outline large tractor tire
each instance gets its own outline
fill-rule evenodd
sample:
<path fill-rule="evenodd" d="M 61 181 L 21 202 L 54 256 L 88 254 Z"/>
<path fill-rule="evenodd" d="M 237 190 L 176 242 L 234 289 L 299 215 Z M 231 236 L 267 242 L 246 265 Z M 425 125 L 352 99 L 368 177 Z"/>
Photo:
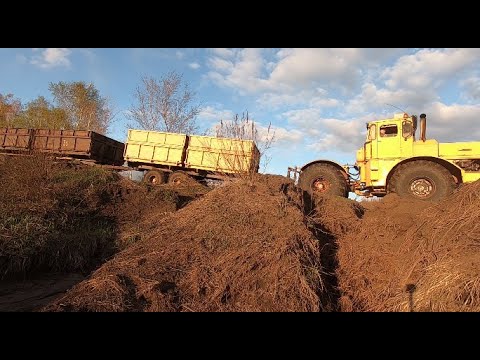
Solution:
<path fill-rule="evenodd" d="M 170 184 L 177 185 L 185 185 L 194 183 L 195 180 L 192 178 L 187 174 L 181 171 L 175 171 L 169 175 L 168 182 Z"/>
<path fill-rule="evenodd" d="M 300 173 L 299 182 L 299 186 L 311 196 L 318 195 L 334 195 L 344 197 L 348 197 L 348 189 L 345 177 L 340 169 L 332 165 L 324 163 L 317 163 L 309 166 Z"/>
<path fill-rule="evenodd" d="M 456 187 L 456 184 L 452 175 L 446 168 L 439 164 L 434 162 L 422 160 L 419 160 L 400 165 L 395 171 L 388 186 L 390 192 L 397 193 L 400 197 L 404 197 L 414 199 L 430 201 L 439 201 L 452 194 Z"/>
<path fill-rule="evenodd" d="M 143 180 L 143 182 L 154 186 L 158 185 L 163 184 L 165 183 L 166 179 L 165 173 L 162 171 L 154 170 L 150 170 L 145 173 Z"/>

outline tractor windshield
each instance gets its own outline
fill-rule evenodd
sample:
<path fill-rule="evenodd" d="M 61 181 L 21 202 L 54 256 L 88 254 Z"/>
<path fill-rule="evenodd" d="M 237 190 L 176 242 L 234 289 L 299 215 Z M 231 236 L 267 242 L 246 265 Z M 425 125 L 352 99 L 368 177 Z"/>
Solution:
<path fill-rule="evenodd" d="M 402 137 L 406 139 L 413 135 L 413 125 L 411 121 L 403 121 L 402 126 Z"/>

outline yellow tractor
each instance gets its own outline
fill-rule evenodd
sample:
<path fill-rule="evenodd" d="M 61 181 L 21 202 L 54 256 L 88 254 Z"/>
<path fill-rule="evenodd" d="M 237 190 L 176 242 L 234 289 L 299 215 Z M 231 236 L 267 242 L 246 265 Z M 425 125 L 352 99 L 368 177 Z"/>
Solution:
<path fill-rule="evenodd" d="M 311 195 L 316 194 L 331 194 L 348 197 L 349 192 L 368 197 L 375 196 L 381 197 L 392 192 L 400 196 L 423 200 L 438 201 L 452 193 L 458 185 L 475 181 L 480 179 L 480 142 L 440 143 L 433 139 L 426 139 L 426 114 L 420 115 L 420 136 L 416 139 L 417 116 L 397 113 L 393 118 L 367 122 L 367 138 L 362 148 L 357 151 L 355 165 L 341 165 L 329 160 L 315 160 L 303 166 L 288 169 L 288 176 L 293 175 L 302 189 Z"/>

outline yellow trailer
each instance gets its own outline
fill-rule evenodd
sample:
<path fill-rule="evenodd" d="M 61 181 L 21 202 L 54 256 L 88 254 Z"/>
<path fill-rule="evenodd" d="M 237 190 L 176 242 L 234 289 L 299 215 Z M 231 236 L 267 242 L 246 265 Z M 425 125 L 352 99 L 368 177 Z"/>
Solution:
<path fill-rule="evenodd" d="M 128 136 L 124 154 L 124 159 L 128 162 L 137 163 L 156 164 L 174 166 L 183 166 L 184 151 L 187 139 L 187 135 L 181 134 L 141 130 L 128 130 Z"/>
<path fill-rule="evenodd" d="M 227 138 L 223 138 L 204 136 L 196 136 L 192 135 L 189 139 L 185 162 L 185 167 L 217 172 L 228 173 L 258 172 L 260 153 L 254 142 L 250 140 L 242 140 Z"/>
<path fill-rule="evenodd" d="M 129 130 L 124 155 L 125 160 L 129 166 L 141 170 L 146 170 L 143 181 L 153 184 L 160 184 L 167 181 L 171 183 L 182 183 L 190 176 L 200 179 L 221 179 L 230 174 L 257 172 L 259 168 L 260 152 L 253 141 L 230 138 L 224 138 L 142 130 Z"/>

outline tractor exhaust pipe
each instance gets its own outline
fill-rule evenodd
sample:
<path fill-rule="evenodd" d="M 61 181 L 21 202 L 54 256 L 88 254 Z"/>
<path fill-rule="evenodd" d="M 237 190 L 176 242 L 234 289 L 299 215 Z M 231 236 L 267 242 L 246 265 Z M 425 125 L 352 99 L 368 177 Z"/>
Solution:
<path fill-rule="evenodd" d="M 420 138 L 424 143 L 426 140 L 426 114 L 421 114 L 420 117 Z"/>

